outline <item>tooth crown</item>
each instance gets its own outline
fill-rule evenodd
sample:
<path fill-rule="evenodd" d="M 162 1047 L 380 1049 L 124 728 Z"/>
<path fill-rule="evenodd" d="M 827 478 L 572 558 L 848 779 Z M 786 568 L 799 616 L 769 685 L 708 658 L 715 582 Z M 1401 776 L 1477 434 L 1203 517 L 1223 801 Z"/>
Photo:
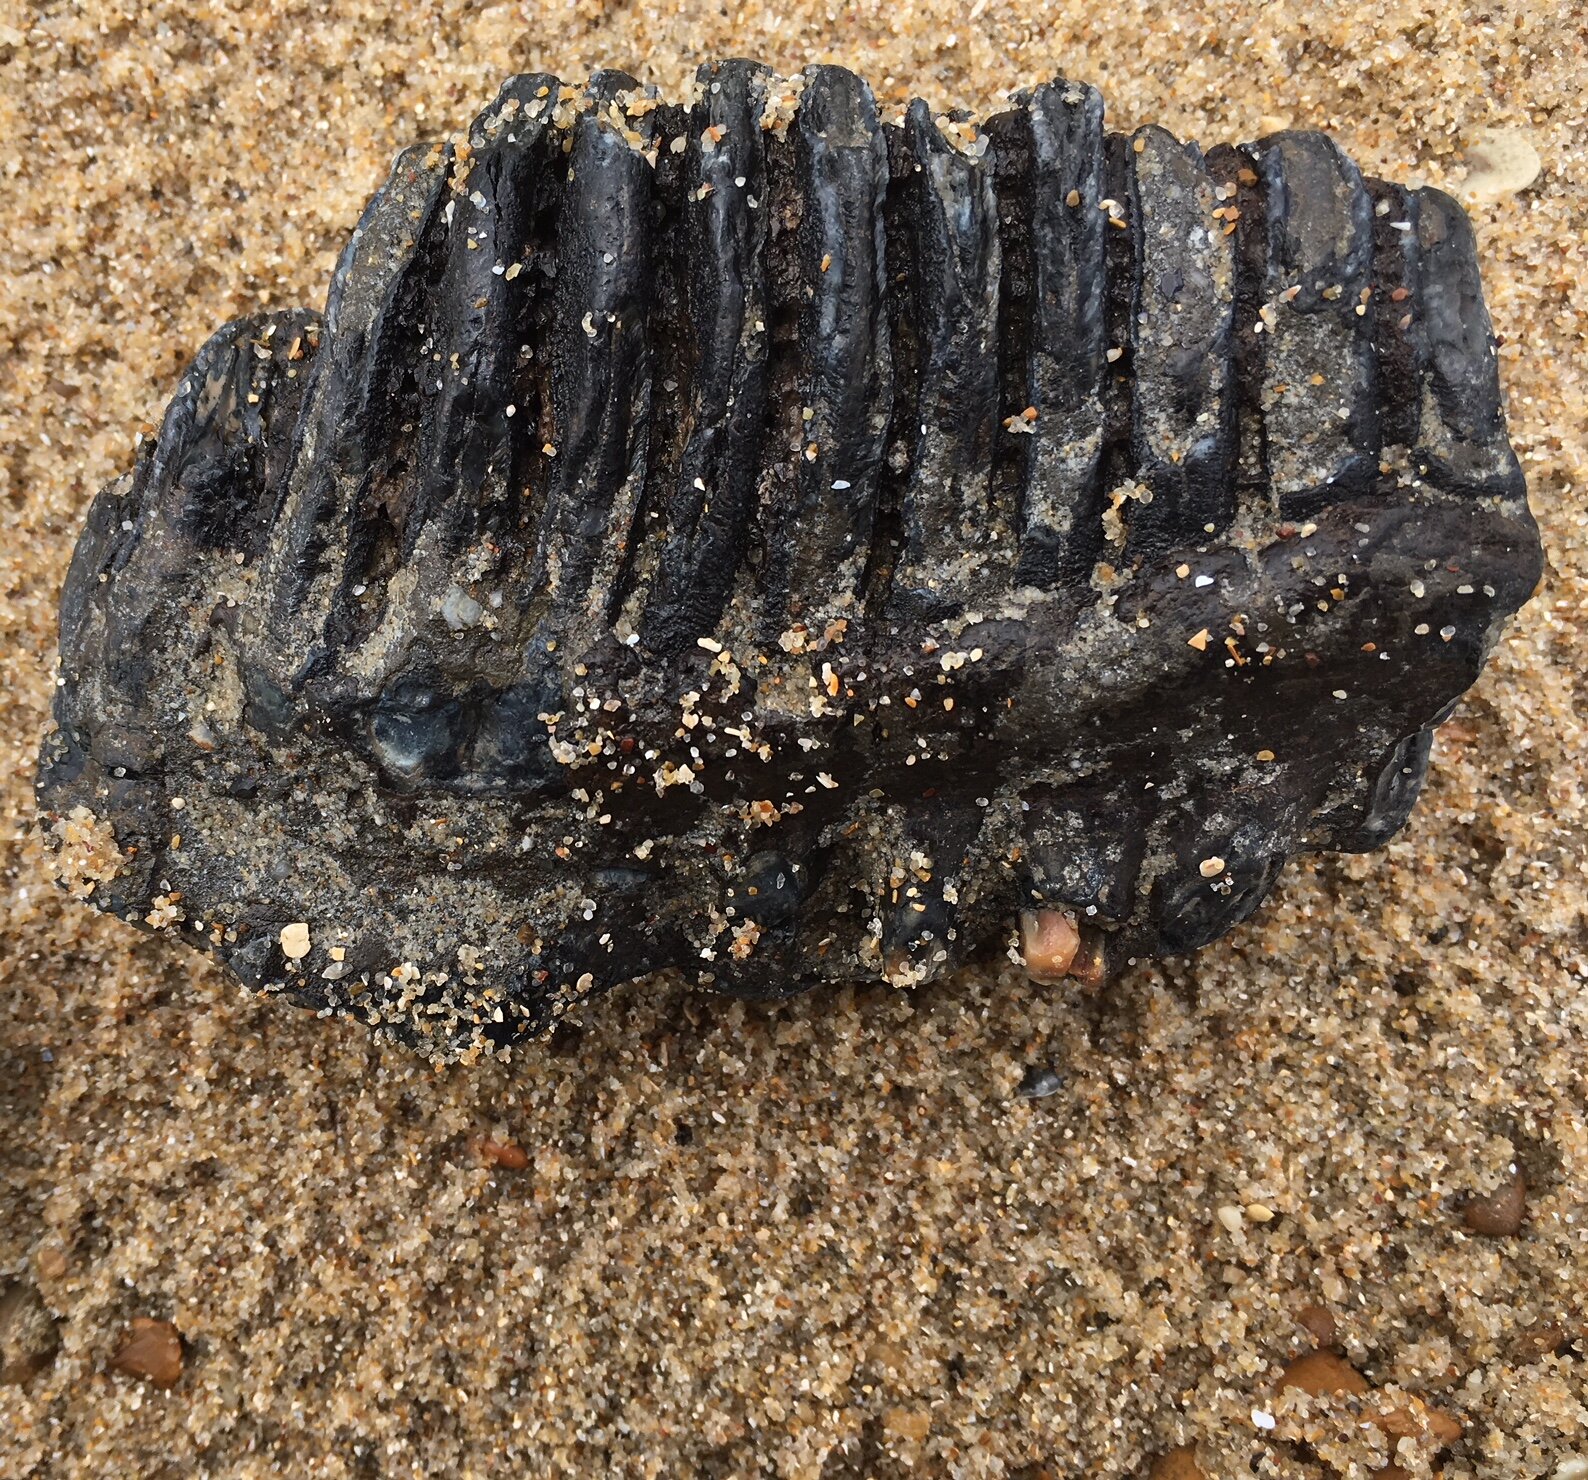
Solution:
<path fill-rule="evenodd" d="M 462 142 L 405 150 L 343 251 L 325 312 L 267 313 L 226 326 L 202 348 L 138 466 L 95 499 L 62 595 L 58 729 L 45 741 L 38 792 L 64 881 L 100 907 L 218 954 L 246 984 L 361 1017 L 438 1058 L 463 1057 L 541 1029 L 591 991 L 670 965 L 720 989 L 767 997 L 870 974 L 904 985 L 943 976 L 979 945 L 1008 941 L 1042 984 L 1205 944 L 1250 914 L 1296 851 L 1374 848 L 1406 821 L 1426 767 L 1429 740 L 1539 576 L 1540 546 L 1505 426 L 1470 224 L 1447 196 L 1364 179 L 1326 136 L 1293 132 L 1204 154 L 1158 128 L 1108 134 L 1097 92 L 1059 79 L 982 123 L 917 103 L 887 122 L 859 77 L 825 66 L 790 80 L 732 61 L 703 67 L 687 109 L 608 71 L 577 91 L 541 75 L 512 78 Z"/>

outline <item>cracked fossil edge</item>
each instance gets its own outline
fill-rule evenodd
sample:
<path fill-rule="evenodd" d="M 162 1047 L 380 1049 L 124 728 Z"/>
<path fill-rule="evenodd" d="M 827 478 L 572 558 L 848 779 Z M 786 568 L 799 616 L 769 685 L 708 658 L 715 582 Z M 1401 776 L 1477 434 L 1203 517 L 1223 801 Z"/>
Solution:
<path fill-rule="evenodd" d="M 61 598 L 60 684 L 38 776 L 42 820 L 62 882 L 94 906 L 212 953 L 249 986 L 363 1020 L 438 1060 L 467 1058 L 542 1031 L 590 993 L 667 966 L 718 989 L 764 998 L 871 975 L 905 986 L 943 976 L 979 947 L 1003 942 L 1037 982 L 1095 984 L 1128 960 L 1199 948 L 1250 915 L 1297 851 L 1375 848 L 1406 821 L 1425 773 L 1430 739 L 1540 575 L 1541 549 L 1505 424 L 1470 223 L 1448 196 L 1364 178 L 1326 135 L 1296 131 L 1203 152 L 1156 127 L 1110 134 L 1094 89 L 1057 79 L 984 121 L 915 104 L 886 122 L 863 80 L 832 66 L 785 78 L 738 60 L 704 65 L 686 106 L 604 71 L 579 90 L 542 75 L 514 77 L 461 141 L 405 149 L 342 252 L 325 310 L 264 313 L 226 326 L 202 348 L 138 464 L 93 501 Z"/>

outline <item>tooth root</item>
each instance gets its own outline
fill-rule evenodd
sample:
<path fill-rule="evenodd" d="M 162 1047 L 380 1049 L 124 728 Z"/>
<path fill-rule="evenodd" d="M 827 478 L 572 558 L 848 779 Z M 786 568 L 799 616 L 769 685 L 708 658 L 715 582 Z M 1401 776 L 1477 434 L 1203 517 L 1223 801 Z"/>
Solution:
<path fill-rule="evenodd" d="M 1270 892 L 1285 861 L 1285 852 L 1274 850 L 1273 835 L 1295 825 L 1291 818 L 1262 814 L 1249 797 L 1229 795 L 1187 800 L 1160 815 L 1153 824 L 1153 847 L 1170 861 L 1151 884 L 1151 907 L 1164 949 L 1184 953 L 1201 948 L 1250 916 Z M 1219 820 L 1216 830 L 1206 826 L 1209 817 Z"/>
<path fill-rule="evenodd" d="M 339 485 L 356 496 L 366 475 L 390 461 L 396 445 L 407 439 L 402 425 L 413 402 L 404 392 L 415 355 L 420 322 L 426 315 L 426 272 L 431 255 L 441 249 L 452 229 L 447 209 L 455 159 L 451 150 L 415 146 L 400 155 L 391 179 L 366 214 L 333 275 L 327 314 L 331 353 L 326 368 L 326 399 L 327 433 L 337 438 Z"/>
<path fill-rule="evenodd" d="M 1366 852 L 1381 846 L 1406 824 L 1423 786 L 1428 769 L 1433 731 L 1426 728 L 1400 740 L 1363 773 L 1343 783 L 1351 799 L 1319 817 L 1316 832 L 1324 847 L 1349 852 Z"/>
<path fill-rule="evenodd" d="M 1048 985 L 1067 978 L 1095 988 L 1107 981 L 1107 933 L 1087 920 L 1091 915 L 1116 922 L 1125 920 L 1134 901 L 1143 858 L 1143 837 L 1138 804 L 1126 788 L 1079 783 L 1063 788 L 1033 787 L 1022 797 L 1022 898 L 1037 902 L 1021 915 L 1022 950 L 1033 980 Z"/>
<path fill-rule="evenodd" d="M 883 978 L 895 986 L 914 986 L 952 971 L 960 956 L 956 909 L 943 896 L 941 885 L 935 882 L 917 883 L 912 876 L 911 882 L 896 891 L 900 900 L 884 913 L 882 943 Z"/>
<path fill-rule="evenodd" d="M 310 329 L 320 323 L 319 315 L 302 311 L 259 315 L 227 325 L 205 344 L 190 367 L 164 419 L 153 453 L 134 490 L 140 502 L 135 539 L 145 539 L 151 519 L 166 525 L 168 553 L 173 555 L 188 542 L 200 548 L 253 555 L 272 515 L 284 458 L 314 355 Z"/>
<path fill-rule="evenodd" d="M 1033 786 L 1022 796 L 1022 878 L 1026 899 L 1042 905 L 1094 913 L 1115 921 L 1125 917 L 1135 896 L 1143 849 L 1137 802 L 1123 786 L 1102 787 L 1082 784 L 1060 789 Z"/>
<path fill-rule="evenodd" d="M 341 369 L 357 361 L 382 314 L 392 311 L 392 295 L 409 270 L 431 218 L 441 207 L 450 173 L 451 151 L 418 143 L 400 152 L 389 176 L 364 211 L 335 267 L 327 304 L 326 320 L 329 335 L 346 357 L 336 361 Z"/>
<path fill-rule="evenodd" d="M 893 811 L 885 824 L 887 839 L 879 852 L 870 855 L 886 867 L 880 894 L 881 937 L 879 966 L 884 978 L 896 985 L 916 985 L 942 976 L 956 968 L 964 956 L 963 908 L 959 884 L 982 821 L 979 813 L 946 809 L 928 813 L 919 802 Z"/>
<path fill-rule="evenodd" d="M 238 320 L 211 337 L 190 366 L 166 415 L 151 455 L 139 468 L 129 495 L 116 501 L 132 528 L 112 520 L 105 563 L 134 570 L 134 577 L 118 581 L 106 609 L 115 649 L 147 658 L 143 625 L 168 595 L 167 582 L 173 578 L 190 585 L 195 548 L 225 556 L 256 554 L 266 537 L 281 474 L 280 445 L 288 441 L 313 353 L 307 333 L 319 316 L 300 311 Z"/>
<path fill-rule="evenodd" d="M 175 590 L 201 626 L 214 600 L 207 574 L 219 568 L 235 573 L 235 557 L 253 558 L 266 539 L 283 471 L 282 460 L 314 353 L 308 330 L 322 322 L 319 315 L 300 310 L 256 315 L 225 326 L 205 343 L 183 376 L 153 446 L 132 475 L 111 485 L 95 498 L 68 577 L 60 610 L 61 649 L 64 656 L 95 646 L 104 654 L 104 674 L 84 685 L 63 655 L 63 677 L 75 680 L 56 707 L 65 732 L 92 736 L 92 752 L 105 766 L 140 775 L 157 768 L 163 748 L 147 715 L 165 668 L 193 671 L 210 666 L 209 643 L 184 621 L 172 627 L 169 616 Z M 184 715 L 167 718 L 168 732 L 191 725 Z"/>
<path fill-rule="evenodd" d="M 513 75 L 503 83 L 496 98 L 470 123 L 469 138 L 471 148 L 479 150 L 510 135 L 526 138 L 526 130 L 545 126 L 556 106 L 560 89 L 559 79 L 543 72 Z"/>
<path fill-rule="evenodd" d="M 649 95 L 654 93 L 654 89 L 644 89 L 635 77 L 618 69 L 606 68 L 592 72 L 587 83 L 586 94 L 599 109 L 617 101 L 624 95 L 643 92 Z"/>
<path fill-rule="evenodd" d="M 1367 183 L 1374 205 L 1374 289 L 1368 316 L 1372 322 L 1381 412 L 1381 433 L 1384 446 L 1417 447 L 1421 422 L 1422 377 L 1427 367 L 1422 325 L 1416 310 L 1420 294 L 1421 266 L 1418 244 L 1419 196 L 1400 185 L 1374 180 Z"/>
<path fill-rule="evenodd" d="M 814 985 L 821 977 L 819 958 L 810 951 L 812 938 L 827 938 L 827 925 L 808 908 L 820 881 L 823 863 L 809 858 L 803 865 L 779 850 L 765 850 L 743 859 L 724 886 L 718 909 L 728 928 L 720 938 L 710 969 L 715 989 L 768 1000 Z"/>

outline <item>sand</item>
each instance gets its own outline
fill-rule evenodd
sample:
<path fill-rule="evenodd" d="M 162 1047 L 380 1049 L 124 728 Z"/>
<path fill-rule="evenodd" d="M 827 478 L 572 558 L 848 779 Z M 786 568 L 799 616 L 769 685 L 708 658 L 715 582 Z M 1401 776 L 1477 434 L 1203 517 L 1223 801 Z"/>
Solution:
<path fill-rule="evenodd" d="M 1356 1476 L 1405 1467 L 1446 1477 L 1588 1476 L 1588 922 L 1584 919 L 1588 424 L 1587 30 L 1576 0 L 1464 7 L 1405 3 L 940 3 L 494 6 L 259 3 L 9 4 L 0 7 L 0 849 L 0 1368 L 0 1474 L 7 1476 L 1134 1476 L 1185 1444 L 1206 1476 Z M 510 70 L 620 65 L 676 91 L 703 56 L 855 65 L 883 96 L 991 106 L 1002 89 L 1066 71 L 1103 87 L 1115 127 L 1154 120 L 1209 143 L 1291 124 L 1328 127 L 1368 171 L 1463 193 L 1477 220 L 1513 424 L 1549 552 L 1545 582 L 1436 746 L 1430 788 L 1410 828 L 1379 854 L 1294 866 L 1261 916 L 1194 960 L 1136 969 L 1100 1001 L 986 966 L 914 995 L 873 986 L 757 1010 L 648 981 L 589 1007 L 580 1028 L 503 1066 L 437 1072 L 351 1026 L 248 1000 L 197 957 L 84 910 L 48 886 L 29 826 L 32 764 L 52 685 L 55 598 L 81 515 L 213 326 L 261 306 L 320 302 L 340 240 L 401 144 L 457 130 Z M 1356 1395 L 1311 1398 L 1277 1380 L 1321 1335 L 1361 1377 Z M 1518 1233 L 1475 1232 L 1464 1203 L 1507 1186 L 1516 1166 L 1527 1185 Z M 1044 1099 L 1015 1093 L 1030 1069 L 1061 1081 Z"/>

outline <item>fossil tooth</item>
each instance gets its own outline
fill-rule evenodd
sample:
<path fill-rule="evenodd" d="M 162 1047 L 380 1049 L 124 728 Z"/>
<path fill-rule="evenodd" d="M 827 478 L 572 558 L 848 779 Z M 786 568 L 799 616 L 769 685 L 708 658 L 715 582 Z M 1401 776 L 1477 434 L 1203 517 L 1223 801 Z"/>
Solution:
<path fill-rule="evenodd" d="M 706 65 L 687 109 L 608 71 L 575 88 L 543 74 L 510 79 L 460 142 L 404 150 L 340 256 L 325 309 L 260 314 L 222 328 L 183 375 L 157 438 L 91 505 L 61 599 L 61 682 L 37 794 L 62 881 L 100 908 L 218 955 L 246 985 L 360 1019 L 438 1059 L 466 1058 L 544 1030 L 583 997 L 664 966 L 723 991 L 768 998 L 846 979 L 928 983 L 1018 926 L 1032 979 L 1097 985 L 1129 959 L 1199 948 L 1249 916 L 1297 851 L 1377 847 L 1407 820 L 1428 765 L 1429 741 L 1539 577 L 1541 548 L 1506 429 L 1471 225 L 1447 196 L 1364 178 L 1325 135 L 1295 132 L 1204 152 L 1158 128 L 1109 134 L 1095 90 L 1057 78 L 984 121 L 914 103 L 894 123 L 854 73 L 816 66 L 794 79 L 740 60 Z"/>

